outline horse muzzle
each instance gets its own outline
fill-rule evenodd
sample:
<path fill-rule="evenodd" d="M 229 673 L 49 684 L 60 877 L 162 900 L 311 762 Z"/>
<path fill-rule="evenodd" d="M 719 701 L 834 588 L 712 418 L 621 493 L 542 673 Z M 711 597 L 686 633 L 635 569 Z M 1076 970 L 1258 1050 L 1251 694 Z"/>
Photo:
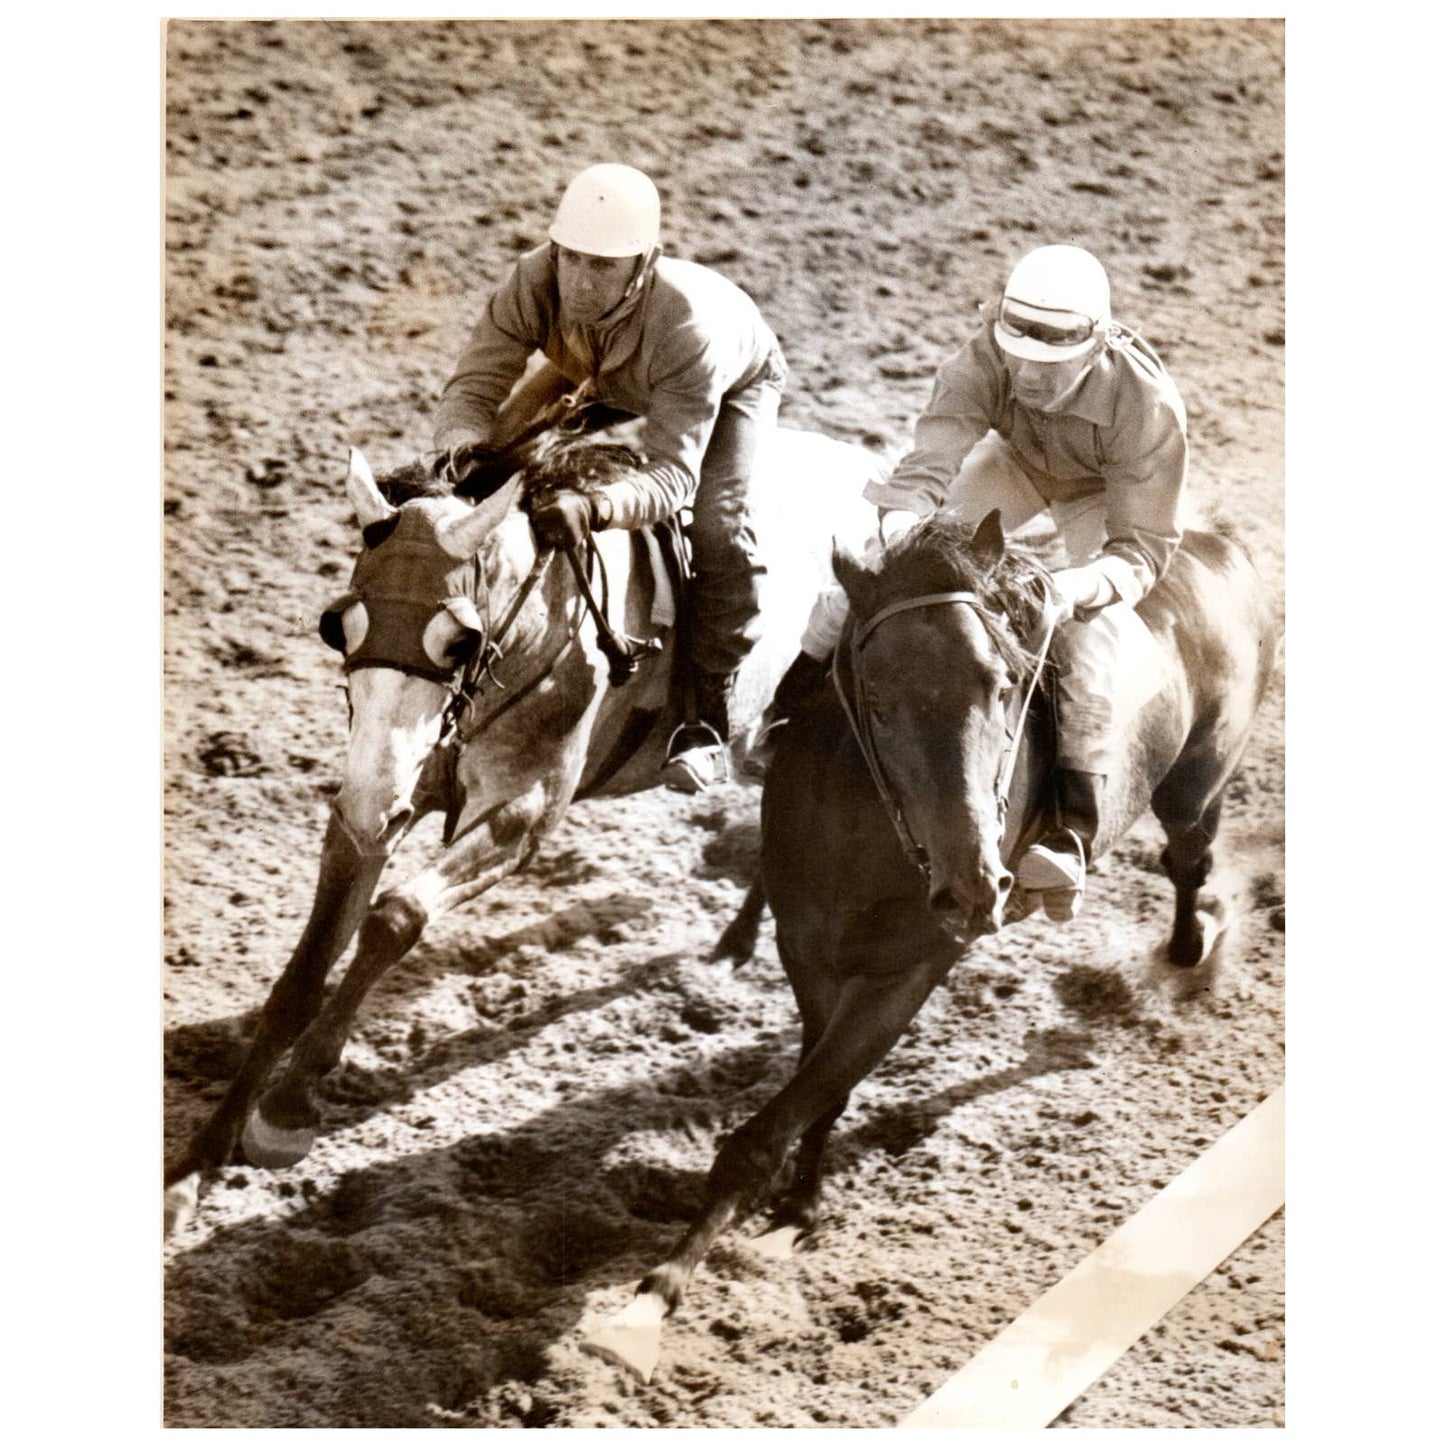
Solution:
<path fill-rule="evenodd" d="M 932 875 L 928 900 L 930 909 L 941 916 L 940 921 L 960 942 L 998 932 L 1002 926 L 1005 905 L 1013 882 L 1011 875 L 1001 867 L 996 870 L 980 867 L 967 884 L 938 874 Z"/>

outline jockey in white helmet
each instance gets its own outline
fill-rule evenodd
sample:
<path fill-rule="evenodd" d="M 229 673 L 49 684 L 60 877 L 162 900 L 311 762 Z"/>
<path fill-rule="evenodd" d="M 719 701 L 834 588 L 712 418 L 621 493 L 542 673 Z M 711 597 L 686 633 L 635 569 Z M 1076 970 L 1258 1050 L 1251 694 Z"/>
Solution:
<path fill-rule="evenodd" d="M 524 386 L 528 415 L 516 417 L 516 431 L 544 404 L 586 382 L 603 403 L 646 418 L 640 446 L 647 463 L 631 477 L 586 494 L 563 492 L 532 516 L 543 545 L 576 544 L 592 529 L 644 527 L 689 506 L 694 575 L 687 642 L 696 680 L 697 712 L 673 737 L 663 775 L 669 786 L 694 793 L 727 776 L 730 683 L 760 633 L 759 583 L 765 569 L 752 524 L 750 491 L 759 436 L 774 425 L 787 369 L 778 341 L 751 299 L 733 283 L 701 265 L 661 255 L 659 193 L 649 176 L 625 164 L 589 166 L 567 185 L 545 243 L 517 259 L 489 299 L 446 388 L 435 418 L 435 445 L 444 452 L 479 443 L 502 444 L 497 414 L 537 352 L 546 363 Z"/>
<path fill-rule="evenodd" d="M 975 524 L 998 507 L 1006 530 L 1016 529 L 1047 507 L 1059 532 L 1070 564 L 1051 575 L 1060 624 L 1052 651 L 1058 666 L 1057 814 L 1054 828 L 1019 860 L 1018 885 L 1041 896 L 1051 917 L 1061 920 L 1077 915 L 1115 740 L 1112 694 L 1121 611 L 1137 604 L 1162 576 L 1182 536 L 1181 505 L 1188 460 L 1185 407 L 1159 357 L 1136 333 L 1113 322 L 1107 274 L 1093 254 L 1073 245 L 1048 245 L 1027 254 L 1015 266 L 998 302 L 984 310 L 985 324 L 939 370 L 928 406 L 916 424 L 914 446 L 885 481 L 870 483 L 863 494 L 880 506 L 880 547 L 941 506 Z M 779 688 L 772 712 L 784 717 L 815 684 L 841 630 L 847 602 L 838 587 L 820 596 L 799 657 Z"/>

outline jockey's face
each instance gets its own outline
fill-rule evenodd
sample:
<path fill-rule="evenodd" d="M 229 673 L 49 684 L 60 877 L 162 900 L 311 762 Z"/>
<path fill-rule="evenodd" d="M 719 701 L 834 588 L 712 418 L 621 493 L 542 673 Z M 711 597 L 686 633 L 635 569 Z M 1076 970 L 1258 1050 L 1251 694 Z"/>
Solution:
<path fill-rule="evenodd" d="M 610 313 L 624 298 L 639 264 L 639 257 L 598 257 L 559 247 L 557 263 L 559 292 L 564 321 L 576 325 L 594 324 Z"/>
<path fill-rule="evenodd" d="M 1004 360 L 1012 381 L 1014 394 L 1022 404 L 1032 409 L 1047 411 L 1064 401 L 1092 363 L 1096 353 L 1092 350 L 1080 356 L 1062 361 L 1040 361 L 1021 358 L 1005 352 Z"/>

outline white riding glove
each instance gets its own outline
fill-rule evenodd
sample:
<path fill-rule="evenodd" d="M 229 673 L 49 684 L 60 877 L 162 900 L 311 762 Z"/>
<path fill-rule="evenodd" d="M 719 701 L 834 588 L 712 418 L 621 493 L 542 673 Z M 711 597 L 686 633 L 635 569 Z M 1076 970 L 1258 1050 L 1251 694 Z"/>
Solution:
<path fill-rule="evenodd" d="M 1080 611 L 1088 612 L 1107 605 L 1114 600 L 1114 592 L 1110 583 L 1091 566 L 1065 568 L 1050 574 L 1048 580 L 1051 595 L 1045 607 L 1053 609 L 1052 620 L 1055 625 L 1060 621 L 1077 616 Z"/>

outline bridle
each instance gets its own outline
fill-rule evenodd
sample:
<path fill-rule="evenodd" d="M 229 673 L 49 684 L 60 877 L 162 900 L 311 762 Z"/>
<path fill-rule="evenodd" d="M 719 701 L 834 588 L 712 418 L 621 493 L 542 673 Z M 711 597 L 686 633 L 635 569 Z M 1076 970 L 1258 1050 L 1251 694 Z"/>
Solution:
<path fill-rule="evenodd" d="M 488 682 L 502 693 L 509 689 L 496 670 L 506 657 L 502 646 L 528 599 L 548 570 L 557 550 L 538 547 L 531 566 L 497 625 L 491 622 L 491 588 L 481 588 L 480 563 L 472 584 L 485 592 L 486 621 L 473 614 L 481 639 L 473 654 L 459 667 L 445 668 L 419 653 L 408 658 L 405 650 L 415 650 L 415 644 L 405 643 L 402 656 L 377 654 L 346 660 L 346 675 L 360 667 L 382 666 L 442 683 L 448 690 L 437 748 L 465 742 L 540 685 L 579 636 L 584 617 L 590 612 L 596 625 L 599 646 L 608 660 L 611 685 L 620 686 L 630 678 L 644 659 L 660 654 L 664 646 L 658 639 L 634 639 L 613 629 L 607 618 L 608 578 L 591 535 L 582 546 L 564 549 L 583 603 L 571 620 L 566 641 L 535 678 L 506 697 L 501 706 L 479 719 L 470 719 Z M 552 428 L 565 432 L 584 432 L 587 407 L 593 401 L 586 387 L 544 409 L 498 456 L 503 459 L 519 455 L 527 444 Z M 602 574 L 602 603 L 598 602 L 589 580 L 595 566 Z M 447 474 L 455 489 L 464 478 L 453 468 Z M 443 606 L 475 605 L 470 599 L 454 598 Z"/>
<path fill-rule="evenodd" d="M 873 734 L 873 723 L 861 661 L 862 647 L 882 622 L 901 613 L 935 606 L 962 605 L 981 610 L 986 604 L 974 591 L 948 591 L 904 599 L 883 607 L 854 628 L 849 639 L 849 666 L 852 674 L 853 696 L 850 702 L 839 665 L 839 656 L 835 656 L 832 675 L 838 697 L 876 788 L 908 858 L 931 886 L 931 868 L 926 848 L 913 836 L 902 804 L 887 777 Z M 1006 824 L 1009 794 L 1033 695 L 1044 669 L 1055 623 L 1052 618 L 1045 628 L 1027 686 L 1021 693 L 1013 687 L 1021 701 L 1005 720 L 1006 743 L 995 782 L 995 794 L 1001 831 Z"/>
<path fill-rule="evenodd" d="M 508 687 L 493 670 L 505 657 L 499 640 L 508 634 L 522 608 L 557 554 L 556 548 L 539 549 L 531 567 L 495 631 L 489 627 L 485 639 L 456 678 L 444 714 L 439 747 L 454 740 L 464 743 L 529 693 L 549 676 L 566 650 L 577 641 L 584 615 L 590 612 L 597 629 L 599 646 L 609 662 L 609 683 L 619 687 L 634 674 L 644 659 L 660 654 L 664 647 L 659 639 L 637 639 L 615 632 L 607 618 L 607 574 L 600 562 L 594 538 L 588 537 L 584 546 L 564 549 L 583 604 L 570 626 L 566 643 L 528 685 L 511 693 L 502 706 L 461 732 L 462 716 L 475 707 L 483 684 L 490 681 L 501 692 Z M 603 596 L 600 605 L 589 580 L 594 564 L 598 564 L 603 580 Z"/>
<path fill-rule="evenodd" d="M 497 625 L 491 626 L 490 590 L 488 596 L 488 622 L 482 640 L 474 653 L 451 680 L 449 698 L 443 710 L 441 732 L 436 747 L 444 748 L 454 742 L 465 743 L 484 726 L 526 696 L 551 673 L 560 657 L 575 640 L 581 624 L 581 613 L 573 620 L 564 646 L 525 687 L 514 690 L 501 707 L 479 720 L 473 720 L 464 732 L 463 722 L 477 707 L 484 685 L 489 682 L 500 692 L 507 692 L 507 685 L 494 670 L 506 659 L 502 642 L 509 634 L 526 602 L 549 569 L 555 551 L 539 549 L 527 574 Z"/>

